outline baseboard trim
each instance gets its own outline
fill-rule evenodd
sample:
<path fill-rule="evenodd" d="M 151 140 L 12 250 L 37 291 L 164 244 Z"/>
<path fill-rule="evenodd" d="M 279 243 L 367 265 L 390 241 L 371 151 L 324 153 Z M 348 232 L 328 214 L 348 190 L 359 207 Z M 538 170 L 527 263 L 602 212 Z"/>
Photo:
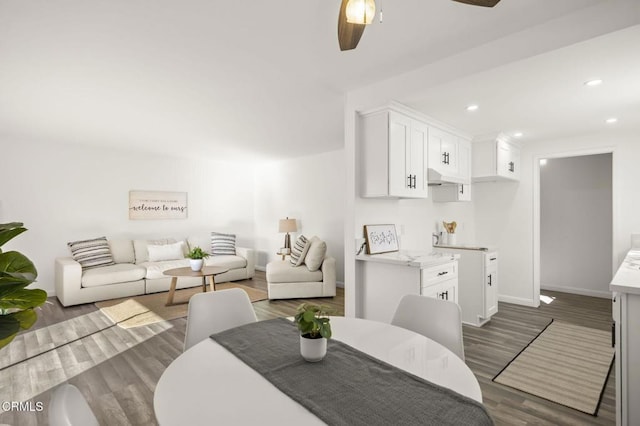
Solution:
<path fill-rule="evenodd" d="M 514 304 L 532 307 L 538 307 L 539 305 L 539 301 L 534 301 L 530 299 L 509 296 L 499 295 L 498 299 L 500 303 L 501 302 Z"/>
<path fill-rule="evenodd" d="M 541 290 L 557 291 L 560 292 L 580 295 L 594 297 L 602 298 L 611 299 L 613 293 L 609 292 L 605 292 L 594 290 L 585 289 L 572 287 L 565 287 L 545 285 L 541 285 Z"/>

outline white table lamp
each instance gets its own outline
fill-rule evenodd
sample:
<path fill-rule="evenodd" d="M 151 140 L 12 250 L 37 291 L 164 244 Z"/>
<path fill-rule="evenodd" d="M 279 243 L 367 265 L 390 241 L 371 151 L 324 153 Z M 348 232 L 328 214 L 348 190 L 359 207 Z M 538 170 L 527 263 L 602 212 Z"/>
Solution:
<path fill-rule="evenodd" d="M 297 226 L 296 219 L 291 219 L 287 217 L 286 219 L 279 219 L 279 233 L 286 233 L 284 243 L 284 248 L 291 248 L 290 237 L 290 232 L 297 232 Z"/>

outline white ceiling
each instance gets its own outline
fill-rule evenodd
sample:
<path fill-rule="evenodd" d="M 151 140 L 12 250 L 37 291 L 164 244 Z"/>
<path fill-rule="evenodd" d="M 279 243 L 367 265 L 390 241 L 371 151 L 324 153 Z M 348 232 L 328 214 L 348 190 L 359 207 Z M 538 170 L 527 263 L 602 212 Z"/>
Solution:
<path fill-rule="evenodd" d="M 212 0 L 82 0 L 48 1 L 0 0 L 0 136 L 4 139 L 32 139 L 47 142 L 74 142 L 180 155 L 189 152 L 219 158 L 273 158 L 294 157 L 342 148 L 344 96 L 349 90 L 398 75 L 560 17 L 583 12 L 607 4 L 631 3 L 636 0 L 576 0 L 546 1 L 543 8 L 539 0 L 504 0 L 492 10 L 443 0 L 377 0 L 384 11 L 384 24 L 369 25 L 356 51 L 340 52 L 337 43 L 337 16 L 340 0 L 274 0 L 249 2 Z M 637 29 L 606 42 L 595 41 L 529 59 L 434 88 L 427 98 L 410 100 L 416 108 L 473 134 L 521 129 L 530 138 L 544 138 L 581 129 L 605 115 L 618 115 L 622 127 L 639 100 L 638 83 L 630 78 L 639 73 L 637 53 L 631 51 L 639 42 Z M 581 83 L 593 74 L 606 79 L 604 86 L 587 91 Z M 482 108 L 473 116 L 462 109 L 469 102 L 478 102 Z"/>

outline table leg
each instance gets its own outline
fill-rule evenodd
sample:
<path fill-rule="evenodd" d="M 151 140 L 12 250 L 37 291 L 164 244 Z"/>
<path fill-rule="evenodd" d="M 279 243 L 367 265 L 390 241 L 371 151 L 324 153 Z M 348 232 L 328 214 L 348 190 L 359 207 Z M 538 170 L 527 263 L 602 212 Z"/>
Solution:
<path fill-rule="evenodd" d="M 202 291 L 204 292 L 208 291 L 206 289 L 206 277 L 204 276 L 202 276 Z"/>
<path fill-rule="evenodd" d="M 177 277 L 172 277 L 171 281 L 170 288 L 165 306 L 168 306 L 173 305 L 174 294 L 176 289 L 177 279 Z"/>
<path fill-rule="evenodd" d="M 215 291 L 215 280 L 214 275 L 210 275 L 209 277 L 210 287 L 211 291 Z"/>

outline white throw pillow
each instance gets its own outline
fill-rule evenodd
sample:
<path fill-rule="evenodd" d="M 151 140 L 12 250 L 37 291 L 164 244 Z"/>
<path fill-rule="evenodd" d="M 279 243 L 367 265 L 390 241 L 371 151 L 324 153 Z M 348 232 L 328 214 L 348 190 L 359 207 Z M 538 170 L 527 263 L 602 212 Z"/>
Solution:
<path fill-rule="evenodd" d="M 170 260 L 183 259 L 184 257 L 184 251 L 183 246 L 185 242 L 181 241 L 176 243 L 171 244 L 157 245 L 148 245 L 148 257 L 150 262 Z"/>
<path fill-rule="evenodd" d="M 304 262 L 307 266 L 310 272 L 317 271 L 321 266 L 325 257 L 327 248 L 326 243 L 318 238 L 317 236 L 313 236 L 310 240 L 309 248 L 305 257 Z"/>

